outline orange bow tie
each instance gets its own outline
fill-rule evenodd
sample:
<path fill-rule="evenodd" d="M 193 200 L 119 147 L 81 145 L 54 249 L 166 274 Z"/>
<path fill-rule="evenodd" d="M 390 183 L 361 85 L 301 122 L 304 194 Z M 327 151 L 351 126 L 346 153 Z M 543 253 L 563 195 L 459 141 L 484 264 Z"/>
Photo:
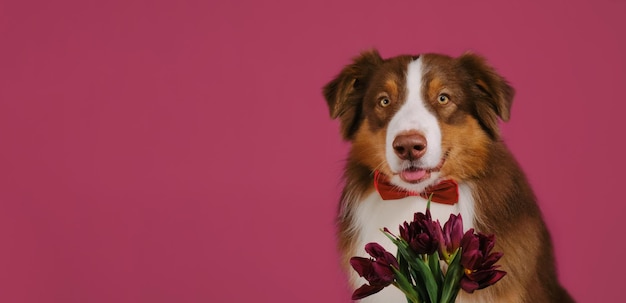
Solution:
<path fill-rule="evenodd" d="M 458 185 L 454 180 L 444 180 L 432 186 L 427 187 L 423 192 L 419 193 L 405 190 L 389 183 L 386 177 L 378 171 L 375 171 L 374 180 L 374 184 L 376 189 L 384 200 L 390 200 L 399 199 L 410 196 L 420 196 L 427 199 L 431 196 L 431 201 L 444 204 L 453 205 L 457 203 L 459 198 Z"/>

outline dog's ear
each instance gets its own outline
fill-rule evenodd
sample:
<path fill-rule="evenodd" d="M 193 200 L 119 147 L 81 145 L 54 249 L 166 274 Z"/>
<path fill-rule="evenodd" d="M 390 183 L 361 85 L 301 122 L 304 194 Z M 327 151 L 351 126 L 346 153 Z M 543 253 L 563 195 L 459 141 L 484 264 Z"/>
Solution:
<path fill-rule="evenodd" d="M 515 91 L 502 76 L 498 75 L 492 67 L 488 65 L 483 57 L 472 53 L 465 53 L 459 59 L 460 64 L 467 72 L 474 84 L 473 88 L 477 95 L 474 108 L 475 114 L 488 133 L 496 140 L 499 136 L 498 117 L 505 122 L 510 119 L 510 112 Z"/>
<path fill-rule="evenodd" d="M 351 140 L 358 127 L 358 123 L 362 110 L 362 104 L 369 79 L 375 70 L 383 61 L 377 50 L 371 50 L 362 53 L 353 59 L 353 63 L 345 67 L 336 78 L 323 87 L 323 93 L 329 108 L 331 118 L 335 119 L 339 117 L 341 124 L 341 131 L 342 135 L 345 140 Z"/>

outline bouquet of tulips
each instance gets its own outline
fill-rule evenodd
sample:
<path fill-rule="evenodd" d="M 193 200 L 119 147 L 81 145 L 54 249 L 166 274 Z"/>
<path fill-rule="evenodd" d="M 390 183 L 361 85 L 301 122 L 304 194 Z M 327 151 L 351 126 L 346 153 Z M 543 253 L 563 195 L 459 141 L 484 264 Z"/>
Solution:
<path fill-rule="evenodd" d="M 470 293 L 494 284 L 505 276 L 506 272 L 497 269 L 496 262 L 502 257 L 502 253 L 492 252 L 495 241 L 495 236 L 476 233 L 471 228 L 464 233 L 461 215 L 452 215 L 442 228 L 438 220 L 433 222 L 428 205 L 425 213 L 415 213 L 413 222 L 404 222 L 399 228 L 399 236 L 394 235 L 386 227 L 382 232 L 398 247 L 397 258 L 377 243 L 370 243 L 365 246 L 365 250 L 372 258 L 353 257 L 350 261 L 352 267 L 369 282 L 354 291 L 351 299 L 358 300 L 378 292 L 392 284 L 404 293 L 409 303 L 445 303 L 454 302 L 461 288 Z"/>

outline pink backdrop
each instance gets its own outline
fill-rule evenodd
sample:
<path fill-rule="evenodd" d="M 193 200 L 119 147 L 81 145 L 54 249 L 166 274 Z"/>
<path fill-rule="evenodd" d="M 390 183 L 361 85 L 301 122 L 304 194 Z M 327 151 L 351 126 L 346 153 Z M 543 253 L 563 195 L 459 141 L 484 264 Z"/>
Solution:
<path fill-rule="evenodd" d="M 625 2 L 616 1 L 576 1 L 515 4 L 502 1 L 412 1 L 391 3 L 384 1 L 178 1 L 2 1 L 0 9 L 0 302 L 349 302 L 349 293 L 336 260 L 333 220 L 347 145 L 339 140 L 337 121 L 330 121 L 320 88 L 361 50 L 376 46 L 385 57 L 405 53 L 436 52 L 458 55 L 468 49 L 483 54 L 517 88 L 511 122 L 503 126 L 504 138 L 530 177 L 554 238 L 561 280 L 579 302 L 616 302 L 623 299 L 623 218 L 626 208 L 622 196 L 625 165 L 623 88 L 626 79 Z"/>

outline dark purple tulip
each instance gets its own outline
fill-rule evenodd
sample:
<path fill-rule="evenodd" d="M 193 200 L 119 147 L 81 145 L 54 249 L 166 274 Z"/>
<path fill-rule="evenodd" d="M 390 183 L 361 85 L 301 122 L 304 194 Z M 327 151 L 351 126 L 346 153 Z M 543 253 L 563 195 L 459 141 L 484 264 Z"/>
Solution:
<path fill-rule="evenodd" d="M 475 290 L 484 288 L 495 283 L 505 276 L 506 272 L 496 269 L 500 266 L 493 265 L 504 255 L 498 252 L 491 253 L 495 242 L 495 235 L 488 236 L 481 233 L 475 234 L 473 228 L 466 232 L 461 241 L 462 252 L 461 259 L 461 263 L 465 271 L 460 283 L 462 289 L 469 293 L 473 293 Z"/>
<path fill-rule="evenodd" d="M 405 222 L 399 228 L 400 237 L 404 239 L 408 243 L 410 248 L 417 254 L 425 254 L 429 255 L 438 250 L 440 241 L 441 227 L 438 221 L 433 221 L 429 210 L 427 210 L 426 214 L 420 213 L 415 213 L 413 222 Z"/>
<path fill-rule="evenodd" d="M 384 249 L 382 246 L 377 243 L 368 243 L 365 247 L 365 251 L 377 261 L 375 262 L 388 266 L 392 266 L 398 268 L 399 266 L 396 257 L 392 254 Z"/>
<path fill-rule="evenodd" d="M 463 224 L 461 214 L 457 215 L 451 214 L 449 220 L 444 224 L 441 236 L 439 251 L 441 258 L 447 262 L 451 255 L 460 247 L 463 236 Z"/>
<path fill-rule="evenodd" d="M 366 279 L 370 284 L 364 284 L 359 288 L 355 290 L 352 296 L 352 300 L 358 300 L 378 292 L 391 284 L 395 280 L 395 276 L 391 267 L 399 268 L 399 266 L 396 258 L 390 253 L 386 251 L 383 247 L 376 243 L 368 243 L 365 247 L 366 252 L 374 259 L 368 258 L 356 257 L 350 258 L 350 264 L 360 276 Z"/>

